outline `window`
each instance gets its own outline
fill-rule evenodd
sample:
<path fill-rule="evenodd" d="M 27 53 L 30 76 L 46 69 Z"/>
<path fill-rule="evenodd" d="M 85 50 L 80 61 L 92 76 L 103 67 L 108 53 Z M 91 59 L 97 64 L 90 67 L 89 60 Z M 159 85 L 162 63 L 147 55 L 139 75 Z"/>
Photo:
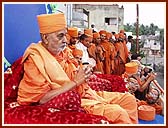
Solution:
<path fill-rule="evenodd" d="M 110 25 L 110 18 L 105 18 L 105 24 Z"/>
<path fill-rule="evenodd" d="M 117 25 L 117 18 L 109 18 L 105 17 L 105 24 L 110 25 Z"/>

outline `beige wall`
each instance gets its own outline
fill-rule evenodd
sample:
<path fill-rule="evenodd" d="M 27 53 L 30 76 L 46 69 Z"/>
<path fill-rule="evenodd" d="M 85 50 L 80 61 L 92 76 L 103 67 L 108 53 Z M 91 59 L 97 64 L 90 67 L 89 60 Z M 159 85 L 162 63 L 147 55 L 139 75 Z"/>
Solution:
<path fill-rule="evenodd" d="M 119 8 L 119 6 L 117 5 L 97 5 L 82 4 L 78 5 L 74 5 L 73 9 L 74 8 L 76 8 L 75 10 L 83 9 L 83 8 L 87 11 L 89 11 L 88 22 L 88 24 L 89 28 L 94 21 L 96 27 L 99 31 L 101 29 L 105 29 L 105 30 L 110 32 L 114 31 L 117 32 L 121 29 L 123 29 L 124 17 L 124 8 Z M 110 18 L 116 18 L 116 23 L 118 24 L 112 25 L 105 25 L 105 17 Z"/>

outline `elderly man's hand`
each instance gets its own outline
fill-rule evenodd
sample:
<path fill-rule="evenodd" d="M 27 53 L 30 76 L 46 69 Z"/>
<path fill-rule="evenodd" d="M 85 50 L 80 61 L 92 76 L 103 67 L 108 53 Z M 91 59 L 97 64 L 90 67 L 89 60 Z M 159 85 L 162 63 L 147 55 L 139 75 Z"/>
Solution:
<path fill-rule="evenodd" d="M 86 82 L 87 78 L 88 80 L 91 75 L 93 70 L 92 67 L 93 66 L 88 65 L 83 68 L 80 68 L 77 74 L 76 73 L 76 77 L 74 79 L 77 83 L 79 85 L 85 82 Z"/>

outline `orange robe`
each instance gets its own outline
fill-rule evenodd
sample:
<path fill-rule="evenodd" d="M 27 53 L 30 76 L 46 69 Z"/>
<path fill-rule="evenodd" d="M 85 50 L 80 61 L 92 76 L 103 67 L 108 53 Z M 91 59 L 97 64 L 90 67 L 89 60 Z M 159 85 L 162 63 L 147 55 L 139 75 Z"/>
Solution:
<path fill-rule="evenodd" d="M 137 102 L 138 106 L 138 107 L 142 105 L 148 105 L 154 107 L 156 111 L 156 114 L 162 114 L 162 108 L 163 110 L 162 106 L 158 105 L 157 103 L 153 104 L 149 104 L 145 101 L 142 100 Z"/>
<path fill-rule="evenodd" d="M 112 72 L 112 63 L 111 62 L 112 58 L 111 57 L 115 55 L 113 55 L 114 53 L 113 49 L 114 51 L 114 49 L 111 44 L 110 42 L 106 41 L 101 41 L 100 43 L 101 47 L 102 45 L 105 50 L 105 54 L 104 67 L 104 73 L 107 74 L 112 74 L 113 70 Z"/>
<path fill-rule="evenodd" d="M 94 67 L 94 71 L 96 71 L 100 72 L 104 74 L 103 65 L 104 54 L 104 50 L 101 46 L 93 44 L 91 44 L 91 45 L 88 49 L 89 58 L 90 57 L 94 59 L 95 59 L 96 63 L 96 66 Z"/>
<path fill-rule="evenodd" d="M 114 74 L 115 66 L 115 61 L 114 61 L 117 54 L 116 49 L 114 45 L 115 44 L 110 43 L 111 45 L 111 58 L 110 56 L 111 60 L 111 68 L 113 72 L 111 73 Z"/>
<path fill-rule="evenodd" d="M 68 45 L 68 49 L 69 47 L 72 51 L 76 49 L 76 46 L 74 45 Z"/>
<path fill-rule="evenodd" d="M 91 113 L 97 115 L 102 115 L 113 122 L 119 124 L 131 124 L 131 123 L 135 124 L 139 121 L 137 121 L 138 117 L 137 110 L 137 105 L 135 101 L 135 97 L 128 93 L 109 92 L 103 91 L 99 91 L 97 92 L 93 90 L 85 84 L 84 84 L 80 86 L 79 85 L 78 92 L 80 92 L 82 99 L 81 98 L 82 107 L 89 113 Z"/>
<path fill-rule="evenodd" d="M 125 67 L 126 59 L 125 55 L 126 57 L 123 43 L 119 42 L 115 43 L 115 45 L 116 51 L 118 55 L 117 55 L 114 64 L 115 62 L 115 74 L 120 75 L 121 76 L 125 71 Z"/>
<path fill-rule="evenodd" d="M 129 53 L 128 49 L 126 45 L 126 41 L 124 39 L 123 44 L 125 54 L 126 62 L 127 64 L 127 58 L 128 60 Z"/>
<path fill-rule="evenodd" d="M 74 65 L 75 61 L 71 61 L 72 59 L 69 54 L 66 50 L 57 57 L 52 56 L 40 43 L 36 44 L 31 44 L 29 48 L 26 51 L 23 57 L 24 65 L 25 72 L 23 78 L 20 83 L 18 92 L 18 96 L 17 100 L 19 104 L 27 105 L 33 102 L 38 102 L 49 90 L 54 89 L 60 88 L 65 82 L 69 82 L 71 78 L 69 77 L 74 77 L 74 75 L 70 75 L 73 73 L 76 74 L 76 66 Z M 133 123 L 138 123 L 137 106 L 135 97 L 128 93 L 108 92 L 98 92 L 94 91 L 85 83 L 77 87 L 77 91 L 81 94 L 81 104 L 84 109 L 89 113 L 98 115 L 102 115 L 106 117 L 115 123 L 122 123 L 126 124 Z"/>

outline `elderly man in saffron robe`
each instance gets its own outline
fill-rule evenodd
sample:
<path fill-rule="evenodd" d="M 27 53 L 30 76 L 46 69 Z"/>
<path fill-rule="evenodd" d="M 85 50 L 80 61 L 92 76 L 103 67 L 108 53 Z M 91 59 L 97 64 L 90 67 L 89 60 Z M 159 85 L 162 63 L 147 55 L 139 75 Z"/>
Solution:
<path fill-rule="evenodd" d="M 36 44 L 34 43 L 29 46 L 24 53 L 22 62 L 24 63 L 24 75 L 19 85 L 17 101 L 20 105 L 30 105 L 33 103 L 45 104 L 49 103 L 52 99 L 61 94 L 70 90 L 75 89 L 80 94 L 81 100 L 81 105 L 85 110 L 88 113 L 96 115 L 100 115 L 104 116 L 109 120 L 115 123 L 124 124 L 138 124 L 137 106 L 135 97 L 128 93 L 109 92 L 103 91 L 97 92 L 91 89 L 87 84 L 85 80 L 89 78 L 92 72 L 91 66 L 87 66 L 85 69 L 81 68 L 78 71 L 76 65 L 77 61 L 73 61 L 73 56 L 69 54 L 72 52 L 66 52 L 66 23 L 65 18 L 63 14 L 44 14 L 37 17 L 41 35 L 42 41 Z"/>

